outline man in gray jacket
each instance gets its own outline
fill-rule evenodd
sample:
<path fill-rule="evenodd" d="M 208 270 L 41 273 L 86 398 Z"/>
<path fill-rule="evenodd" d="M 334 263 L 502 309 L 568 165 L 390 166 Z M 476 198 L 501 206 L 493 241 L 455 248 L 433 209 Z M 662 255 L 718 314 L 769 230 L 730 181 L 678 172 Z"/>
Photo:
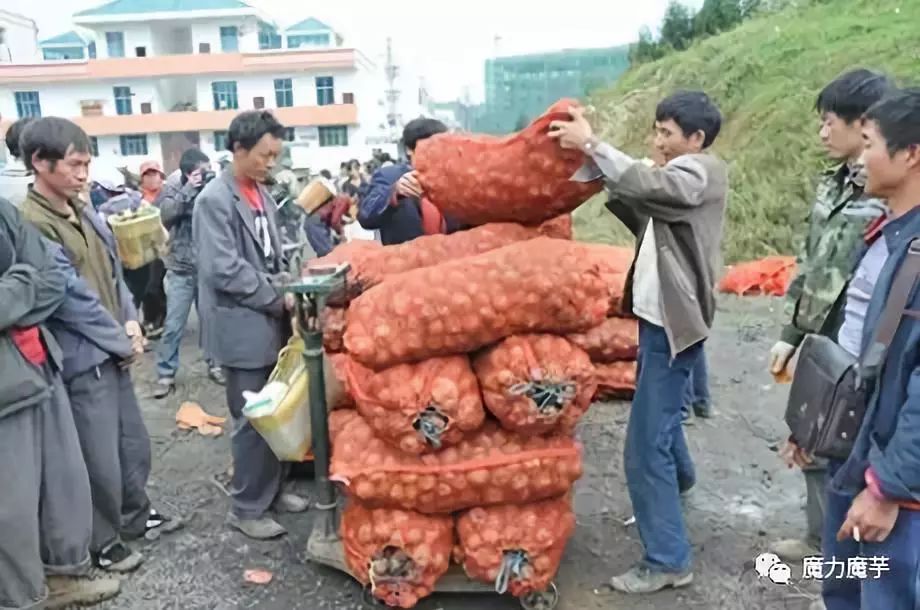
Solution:
<path fill-rule="evenodd" d="M 162 223 L 169 232 L 169 252 L 165 258 L 167 311 L 163 334 L 157 350 L 157 367 L 158 383 L 154 393 L 155 398 L 165 398 L 175 389 L 175 379 L 179 366 L 180 345 L 192 306 L 198 302 L 198 285 L 197 262 L 192 234 L 192 220 L 195 203 L 203 187 L 215 175 L 210 171 L 210 159 L 197 148 L 189 148 L 181 156 L 179 170 L 167 180 L 155 204 L 160 210 Z M 221 385 L 225 382 L 220 366 L 215 362 L 209 350 L 210 342 L 206 329 L 210 319 L 199 314 L 199 331 L 211 380 Z"/>
<path fill-rule="evenodd" d="M 67 393 L 60 376 L 61 352 L 53 337 L 42 327 L 57 316 L 69 317 L 75 302 L 70 295 L 86 289 L 75 278 L 66 259 L 54 259 L 48 245 L 21 217 L 10 202 L 0 199 L 0 300 L 4 305 L 0 310 L 0 462 L 0 557 L 0 608 L 60 608 L 75 604 L 96 603 L 117 595 L 120 583 L 113 579 L 94 579 L 89 576 L 92 511 L 90 485 Z"/>
<path fill-rule="evenodd" d="M 682 399 L 692 370 L 700 358 L 715 315 L 714 287 L 721 265 L 720 250 L 728 188 L 726 163 L 705 152 L 721 130 L 721 113 L 703 92 L 679 92 L 663 100 L 657 107 L 655 121 L 655 144 L 666 165 L 653 168 L 596 139 L 582 109 L 571 109 L 571 121 L 554 121 L 550 133 L 563 147 L 583 150 L 590 159 L 573 179 L 586 181 L 603 178 L 610 197 L 608 206 L 637 236 L 637 256 L 627 280 L 623 306 L 640 320 L 637 388 L 628 427 L 624 460 L 628 488 L 645 554 L 642 562 L 610 582 L 616 590 L 627 593 L 649 593 L 668 587 L 686 586 L 692 582 L 691 547 L 681 509 L 680 496 L 695 484 L 695 473 L 681 424 Z"/>
<path fill-rule="evenodd" d="M 228 144 L 233 154 L 232 166 L 204 188 L 197 201 L 193 213 L 193 238 L 198 250 L 199 287 L 204 315 L 210 315 L 215 341 L 215 355 L 225 369 L 227 402 L 234 424 L 231 440 L 234 470 L 231 487 L 232 505 L 227 523 L 253 539 L 270 539 L 286 534 L 285 528 L 266 515 L 271 507 L 287 512 L 303 512 L 309 505 L 303 498 L 280 492 L 284 469 L 268 445 L 243 415 L 244 391 L 258 392 L 265 384 L 290 333 L 288 318 L 293 301 L 283 296 L 282 287 L 285 278 L 281 239 L 278 232 L 276 205 L 263 183 L 280 154 L 285 129 L 268 111 L 250 111 L 239 114 L 228 129 Z"/>

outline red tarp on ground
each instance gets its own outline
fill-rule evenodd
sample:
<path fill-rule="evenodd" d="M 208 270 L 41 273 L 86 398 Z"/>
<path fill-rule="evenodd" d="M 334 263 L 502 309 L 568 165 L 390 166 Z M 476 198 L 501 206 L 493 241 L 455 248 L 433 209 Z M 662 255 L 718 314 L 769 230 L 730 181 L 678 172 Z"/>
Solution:
<path fill-rule="evenodd" d="M 761 295 L 784 296 L 796 272 L 796 258 L 787 256 L 773 256 L 750 262 L 738 264 L 730 268 L 719 284 L 719 288 L 721 292 L 739 295 Z"/>

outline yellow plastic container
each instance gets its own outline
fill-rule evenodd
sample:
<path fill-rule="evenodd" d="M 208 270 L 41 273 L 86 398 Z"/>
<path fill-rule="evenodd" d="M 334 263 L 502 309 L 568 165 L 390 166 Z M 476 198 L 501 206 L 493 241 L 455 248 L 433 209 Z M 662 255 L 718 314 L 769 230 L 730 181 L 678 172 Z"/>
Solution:
<path fill-rule="evenodd" d="M 307 372 L 303 359 L 303 340 L 294 336 L 279 354 L 279 359 L 265 387 L 257 394 L 249 396 L 243 414 L 266 441 L 279 460 L 291 462 L 306 461 L 311 448 L 312 440 Z"/>
<path fill-rule="evenodd" d="M 165 254 L 166 234 L 161 223 L 159 208 L 148 206 L 133 212 L 129 211 L 121 214 L 110 216 L 108 220 L 117 242 L 118 253 L 124 268 L 134 270 L 152 262 Z"/>

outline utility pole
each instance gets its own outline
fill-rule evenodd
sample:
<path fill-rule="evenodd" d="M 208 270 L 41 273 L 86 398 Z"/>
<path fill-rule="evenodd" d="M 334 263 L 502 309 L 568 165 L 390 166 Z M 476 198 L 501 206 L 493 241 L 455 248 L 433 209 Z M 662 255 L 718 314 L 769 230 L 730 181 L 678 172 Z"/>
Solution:
<path fill-rule="evenodd" d="M 386 96 L 388 112 L 387 115 L 387 124 L 389 128 L 391 138 L 398 139 L 402 128 L 402 118 L 399 112 L 398 104 L 401 93 L 396 82 L 400 71 L 394 60 L 392 46 L 392 40 L 389 36 L 387 39 L 387 46 L 385 72 L 387 83 Z"/>

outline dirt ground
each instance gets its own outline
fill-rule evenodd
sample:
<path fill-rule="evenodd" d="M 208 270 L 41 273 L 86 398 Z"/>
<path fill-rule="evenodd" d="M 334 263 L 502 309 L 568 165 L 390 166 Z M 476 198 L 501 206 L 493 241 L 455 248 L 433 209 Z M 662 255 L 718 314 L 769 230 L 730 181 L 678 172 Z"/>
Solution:
<path fill-rule="evenodd" d="M 689 588 L 642 597 L 620 596 L 604 586 L 610 576 L 627 568 L 641 556 L 637 530 L 622 524 L 631 514 L 622 466 L 622 447 L 628 415 L 628 403 L 596 404 L 579 431 L 586 448 L 585 475 L 576 487 L 577 532 L 570 543 L 556 582 L 561 594 L 559 610 L 785 609 L 805 610 L 815 594 L 815 586 L 780 586 L 761 580 L 746 566 L 773 538 L 796 535 L 804 529 L 802 476 L 781 464 L 774 450 L 784 435 L 782 416 L 787 389 L 775 386 L 765 370 L 767 352 L 778 334 L 781 305 L 778 300 L 722 297 L 713 336 L 707 346 L 717 418 L 697 421 L 686 430 L 698 470 L 698 484 L 687 501 L 686 515 L 695 549 L 695 583 Z M 211 479 L 230 465 L 228 435 L 213 440 L 175 429 L 174 415 L 181 400 L 195 400 L 212 414 L 225 415 L 224 389 L 209 382 L 197 348 L 197 326 L 192 321 L 184 341 L 178 392 L 165 401 L 152 400 L 153 354 L 135 370 L 135 381 L 153 441 L 154 468 L 150 484 L 151 495 L 162 512 L 192 516 L 185 530 L 155 543 L 140 544 L 147 561 L 137 573 L 124 580 L 121 597 L 101 607 L 113 609 L 209 609 L 256 608 L 268 610 L 363 609 L 361 588 L 348 577 L 305 560 L 305 548 L 311 525 L 311 515 L 279 517 L 291 533 L 279 542 L 258 544 L 229 529 L 224 523 L 228 501 Z M 501 610 L 519 608 L 516 600 L 490 595 L 432 597 L 417 606 L 423 610 Z M 271 570 L 275 579 L 267 586 L 246 585 L 242 573 L 251 567 Z M 310 481 L 296 481 L 301 492 L 311 494 Z"/>

